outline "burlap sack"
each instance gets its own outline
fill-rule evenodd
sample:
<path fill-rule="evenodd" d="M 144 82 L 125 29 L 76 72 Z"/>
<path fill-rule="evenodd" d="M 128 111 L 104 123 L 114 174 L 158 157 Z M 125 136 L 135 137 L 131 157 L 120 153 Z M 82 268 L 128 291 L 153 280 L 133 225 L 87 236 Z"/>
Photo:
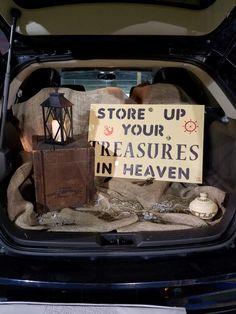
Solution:
<path fill-rule="evenodd" d="M 107 182 L 106 193 L 102 192 L 98 192 L 97 202 L 94 206 L 86 208 L 80 208 L 77 210 L 66 208 L 58 212 L 50 212 L 39 217 L 37 217 L 33 209 L 33 204 L 23 199 L 19 188 L 29 175 L 32 168 L 32 162 L 30 161 L 19 167 L 13 176 L 8 187 L 7 195 L 8 197 L 8 213 L 10 220 L 15 220 L 16 225 L 25 229 L 35 230 L 46 229 L 50 231 L 97 232 L 107 232 L 115 230 L 122 232 L 155 231 L 182 230 L 193 228 L 205 227 L 218 223 L 221 219 L 224 213 L 225 209 L 222 204 L 225 197 L 225 193 L 217 188 L 209 186 L 199 186 L 192 184 L 185 186 L 179 183 L 173 183 L 171 187 L 163 194 L 168 186 L 168 182 L 160 182 L 156 181 L 152 182 L 141 180 L 134 181 L 125 179 L 114 178 Z M 219 214 L 211 221 L 206 221 L 194 216 L 189 212 L 188 205 L 193 198 L 199 195 L 200 191 L 208 193 L 209 198 L 216 202 L 219 208 Z M 160 211 L 158 206 L 163 202 L 168 202 L 168 207 L 164 211 Z M 175 206 L 182 200 L 182 212 L 175 212 Z M 143 221 L 145 216 L 151 217 L 151 221 Z M 170 195 L 175 196 L 175 198 L 170 198 Z"/>
<path fill-rule="evenodd" d="M 164 104 L 185 103 L 193 103 L 193 100 L 179 87 L 175 85 L 171 84 L 161 83 L 157 83 L 157 84 L 142 86 L 138 86 L 134 88 L 130 97 L 137 103 L 142 104 Z"/>
<path fill-rule="evenodd" d="M 198 217 L 194 216 L 190 214 L 180 213 L 159 213 L 161 214 L 156 214 L 156 216 L 160 222 L 164 223 L 164 224 L 183 225 L 184 225 L 196 228 L 202 227 L 206 227 L 208 225 L 207 222 Z"/>
<path fill-rule="evenodd" d="M 118 228 L 132 224 L 138 221 L 138 216 L 132 213 L 129 217 L 110 221 L 106 221 L 97 217 L 90 213 L 73 210 L 69 208 L 65 208 L 58 212 L 50 212 L 42 216 L 39 221 L 40 224 L 49 227 L 48 231 L 60 231 L 67 232 L 65 231 L 76 232 L 108 232 L 116 230 Z"/>
<path fill-rule="evenodd" d="M 173 224 L 175 225 L 168 224 L 170 225 L 150 222 L 139 222 L 123 227 L 117 229 L 117 232 L 132 232 L 151 231 L 164 231 L 183 230 L 189 229 L 192 227 L 184 225 L 179 225 Z"/>
<path fill-rule="evenodd" d="M 38 222 L 36 215 L 32 208 L 27 208 L 23 213 L 16 218 L 15 223 L 17 226 L 23 229 L 30 230 L 41 230 L 48 229 L 46 228 L 48 227 L 39 225 Z"/>
<path fill-rule="evenodd" d="M 108 183 L 108 189 L 115 192 L 119 194 L 121 198 L 129 200 L 137 201 L 145 208 L 152 208 L 153 205 L 158 202 L 169 184 L 169 182 L 161 181 L 153 181 L 153 183 L 145 185 L 145 182 L 141 181 L 144 183 L 141 187 L 137 182 L 130 179 L 112 178 Z"/>

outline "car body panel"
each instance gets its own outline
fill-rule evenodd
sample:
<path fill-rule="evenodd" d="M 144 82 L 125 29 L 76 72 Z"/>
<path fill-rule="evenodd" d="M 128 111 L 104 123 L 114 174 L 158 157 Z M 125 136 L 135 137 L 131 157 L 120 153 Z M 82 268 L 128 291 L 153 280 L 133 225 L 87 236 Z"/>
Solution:
<path fill-rule="evenodd" d="M 64 302 L 68 304 L 79 303 L 139 304 L 147 304 L 176 307 L 185 307 L 188 313 L 202 313 L 228 310 L 236 308 L 235 290 L 236 291 L 235 255 L 230 249 L 222 254 L 206 254 L 196 257 L 179 257 L 159 260 L 154 258 L 147 259 L 135 258 L 130 258 L 128 264 L 126 259 L 119 258 L 87 259 L 70 259 L 24 258 L 19 260 L 19 258 L 1 256 L 0 284 L 1 290 L 0 296 L 2 301 L 54 302 Z"/>

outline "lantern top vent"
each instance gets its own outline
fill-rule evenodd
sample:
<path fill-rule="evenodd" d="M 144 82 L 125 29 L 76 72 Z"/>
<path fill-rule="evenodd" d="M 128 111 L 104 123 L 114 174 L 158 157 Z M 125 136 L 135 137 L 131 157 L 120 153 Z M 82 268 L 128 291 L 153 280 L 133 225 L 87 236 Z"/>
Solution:
<path fill-rule="evenodd" d="M 54 93 L 50 93 L 48 98 L 40 105 L 43 107 L 52 107 L 59 108 L 72 107 L 73 105 L 69 100 L 64 97 L 64 93 L 52 92 Z"/>

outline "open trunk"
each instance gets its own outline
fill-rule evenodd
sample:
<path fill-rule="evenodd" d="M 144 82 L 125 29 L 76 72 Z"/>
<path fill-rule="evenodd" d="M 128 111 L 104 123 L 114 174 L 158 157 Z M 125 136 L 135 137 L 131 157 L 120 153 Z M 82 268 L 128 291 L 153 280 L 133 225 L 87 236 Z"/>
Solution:
<path fill-rule="evenodd" d="M 67 66 L 71 63 L 64 62 L 45 63 L 44 70 L 35 69 L 34 65 L 25 68 L 12 83 L 11 98 L 15 92 L 18 98 L 9 110 L 6 141 L 13 153 L 13 171 L 2 190 L 1 215 L 3 236 L 17 248 L 22 247 L 46 252 L 60 247 L 63 252 L 71 253 L 78 249 L 77 253 L 84 254 L 92 249 L 96 254 L 115 254 L 121 246 L 125 254 L 140 254 L 149 248 L 154 254 L 167 249 L 174 251 L 202 249 L 223 243 L 231 236 L 234 229 L 235 173 L 234 161 L 235 155 L 235 136 L 236 120 L 230 117 L 216 100 L 219 89 L 216 84 L 212 95 L 204 84 L 206 73 L 190 65 L 187 70 L 177 63 L 167 68 L 168 63 L 141 61 L 109 61 L 117 65 L 109 68 L 104 67 L 105 61 L 98 61 L 91 68 L 87 68 L 87 61 L 81 61 L 73 68 Z M 70 208 L 41 208 L 35 199 L 35 175 L 33 171 L 32 158 L 33 147 L 32 135 L 43 135 L 42 112 L 40 104 L 48 98 L 48 94 L 55 91 L 55 79 L 59 87 L 58 92 L 63 92 L 66 98 L 74 104 L 74 134 L 80 143 L 88 143 L 88 120 L 91 103 L 133 106 L 136 102 L 141 105 L 158 104 L 191 104 L 195 106 L 205 103 L 205 115 L 203 180 L 202 184 L 184 183 L 159 181 L 149 176 L 143 180 L 112 178 L 108 175 L 94 178 L 96 190 L 89 203 Z M 209 198 L 217 204 L 217 214 L 212 218 L 192 214 L 189 209 L 190 202 L 202 192 L 206 192 Z M 50 74 L 51 84 L 39 76 Z M 51 176 L 59 169 L 54 167 Z M 124 67 L 127 63 L 132 64 L 130 68 Z M 132 88 L 142 82 L 141 86 Z M 83 168 L 85 163 L 78 166 Z"/>

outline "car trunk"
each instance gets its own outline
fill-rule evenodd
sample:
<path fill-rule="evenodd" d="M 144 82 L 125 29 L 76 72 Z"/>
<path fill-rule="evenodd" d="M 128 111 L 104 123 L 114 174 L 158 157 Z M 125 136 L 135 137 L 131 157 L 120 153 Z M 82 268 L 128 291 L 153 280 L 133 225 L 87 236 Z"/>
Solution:
<path fill-rule="evenodd" d="M 204 159 L 203 170 L 203 184 L 183 183 L 151 180 L 150 176 L 142 180 L 119 178 L 112 178 L 108 175 L 104 177 L 95 176 L 96 192 L 90 202 L 70 209 L 40 209 L 35 199 L 36 187 L 36 174 L 33 174 L 32 157 L 33 148 L 32 143 L 32 135 L 43 135 L 42 124 L 37 124 L 37 119 L 42 120 L 41 104 L 55 88 L 51 87 L 44 88 L 24 102 L 18 102 L 13 105 L 7 128 L 8 132 L 8 145 L 14 152 L 12 178 L 7 179 L 6 186 L 8 193 L 8 198 L 3 204 L 1 215 L 3 234 L 8 238 L 25 247 L 40 247 L 40 251 L 46 245 L 52 248 L 57 246 L 67 251 L 78 248 L 80 253 L 95 248 L 98 254 L 105 251 L 115 252 L 117 247 L 122 247 L 126 253 L 142 252 L 142 249 L 151 249 L 157 252 L 162 248 L 176 249 L 181 246 L 190 251 L 196 247 L 200 248 L 211 243 L 217 243 L 222 237 L 231 233 L 234 223 L 234 199 L 235 195 L 234 164 L 235 152 L 233 144 L 235 140 L 235 120 L 227 117 L 222 109 L 195 76 L 185 69 L 177 68 L 163 68 L 164 75 L 156 75 L 157 82 L 149 85 L 136 88 L 136 94 L 134 98 L 128 96 L 118 87 L 108 87 L 84 91 L 79 91 L 66 87 L 59 87 L 58 91 L 64 93 L 66 98 L 88 115 L 90 103 L 111 104 L 124 104 L 132 106 L 137 100 L 137 93 L 147 90 L 138 101 L 142 104 L 166 104 L 173 103 L 180 104 L 191 103 L 196 106 L 194 95 L 183 89 L 173 82 L 175 73 L 183 74 L 183 82 L 192 80 L 189 85 L 203 95 L 205 106 Z M 195 216 L 189 211 L 189 203 L 202 192 L 206 192 L 210 198 L 218 204 L 218 213 L 214 218 L 205 220 Z M 74 121 L 74 127 L 78 132 L 80 143 L 88 141 L 87 133 L 83 131 L 87 126 L 87 116 L 84 121 L 79 115 L 79 122 Z M 162 81 L 162 77 L 168 77 L 170 72 L 170 81 Z M 67 62 L 63 62 L 64 70 Z M 50 175 L 56 174 L 55 170 Z M 26 67 L 25 72 L 30 71 Z M 85 167 L 82 163 L 79 167 Z"/>
<path fill-rule="evenodd" d="M 216 38 L 226 31 L 233 20 L 232 16 L 222 27 L 221 32 L 213 33 L 209 36 L 189 37 L 187 42 L 185 36 L 131 36 L 66 36 L 62 35 L 50 36 L 29 36 L 17 35 L 13 64 L 18 64 L 14 68 L 9 97 L 6 142 L 12 153 L 12 172 L 1 184 L 1 229 L 3 240 L 11 251 L 38 254 L 84 254 L 107 255 L 175 254 L 214 249 L 230 244 L 234 236 L 235 222 L 235 145 L 236 111 L 234 107 L 235 94 L 230 86 L 226 86 L 222 73 L 222 65 L 214 73 L 213 68 L 220 61 L 229 66 L 234 47 L 230 42 L 226 55 L 220 54 Z M 38 206 L 37 195 L 36 172 L 32 136 L 43 136 L 42 110 L 40 106 L 55 89 L 54 72 L 60 75 L 57 91 L 63 94 L 73 104 L 76 111 L 73 122 L 77 141 L 82 145 L 86 146 L 88 142 L 88 120 L 91 104 L 112 104 L 118 106 L 124 104 L 129 107 L 137 104 L 141 106 L 179 104 L 197 106 L 202 103 L 205 107 L 204 114 L 203 178 L 202 183 L 177 182 L 180 180 L 158 180 L 149 174 L 142 180 L 119 178 L 97 175 L 94 179 L 96 191 L 87 203 L 69 208 L 47 208 Z M 216 215 L 211 219 L 194 215 L 189 210 L 190 203 L 204 191 L 217 204 L 218 210 Z M 114 73 L 128 75 L 135 72 L 136 78 L 128 84 L 113 78 Z M 72 82 L 66 79 L 66 73 L 73 77 L 73 73 L 83 73 L 82 79 Z M 46 69 L 49 74 L 49 81 L 37 75 L 39 69 Z M 88 73 L 97 72 L 95 85 L 89 85 Z M 150 73 L 150 82 L 142 82 L 144 73 Z M 158 40 L 160 47 L 154 48 L 152 44 L 153 40 Z M 36 81 L 32 81 L 31 73 L 36 73 Z M 131 94 L 127 92 L 132 86 L 136 86 Z M 227 78 L 234 72 L 230 67 Z M 54 169 L 48 180 L 58 171 Z M 146 46 L 152 47 L 147 53 Z M 96 51 L 92 47 L 99 47 Z M 102 41 L 104 45 L 98 45 Z"/>

